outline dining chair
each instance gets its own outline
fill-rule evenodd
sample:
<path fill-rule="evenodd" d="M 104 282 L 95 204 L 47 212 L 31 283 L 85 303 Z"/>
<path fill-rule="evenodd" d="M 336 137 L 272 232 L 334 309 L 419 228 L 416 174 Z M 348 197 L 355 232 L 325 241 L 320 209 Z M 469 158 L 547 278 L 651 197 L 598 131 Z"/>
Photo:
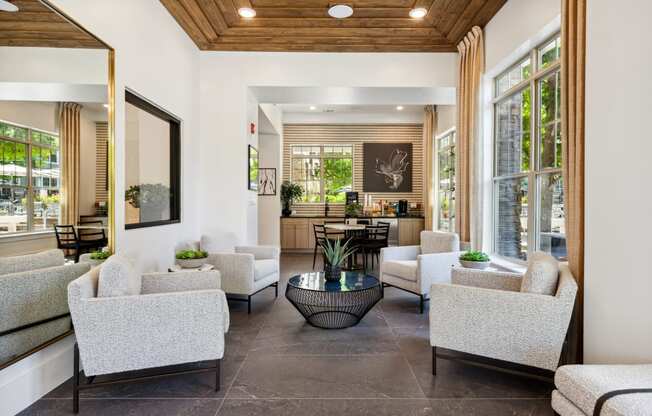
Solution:
<path fill-rule="evenodd" d="M 66 251 L 73 251 L 75 263 L 79 263 L 79 258 L 82 252 L 90 250 L 92 248 L 96 247 L 93 242 L 86 242 L 80 240 L 74 226 L 72 225 L 54 225 L 55 235 L 57 242 L 57 248 Z"/>
<path fill-rule="evenodd" d="M 105 232 L 104 223 L 100 220 L 87 220 L 81 219 L 77 230 L 79 239 L 80 241 L 89 243 L 89 245 L 95 245 L 95 249 L 101 249 L 109 243 Z"/>
<path fill-rule="evenodd" d="M 375 256 L 379 263 L 380 250 L 383 248 L 388 247 L 389 232 L 390 224 L 386 222 L 378 222 L 376 225 L 366 226 L 366 238 L 360 242 L 360 249 L 363 255 L 364 270 L 367 270 L 368 266 L 368 256 L 371 255 L 371 268 L 373 271 L 374 265 L 374 258 Z"/>

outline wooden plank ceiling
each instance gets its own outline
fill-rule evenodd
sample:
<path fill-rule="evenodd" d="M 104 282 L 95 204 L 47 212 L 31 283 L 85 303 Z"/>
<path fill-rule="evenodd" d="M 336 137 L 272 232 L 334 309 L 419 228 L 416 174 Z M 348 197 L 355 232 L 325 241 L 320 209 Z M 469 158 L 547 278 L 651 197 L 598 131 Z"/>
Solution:
<path fill-rule="evenodd" d="M 42 3 L 38 0 L 11 0 L 15 5 L 19 7 L 19 11 L 14 13 L 0 11 L 0 46 L 25 46 L 48 47 L 79 48 L 93 48 L 106 49 L 104 45 Z"/>
<path fill-rule="evenodd" d="M 334 19 L 327 14 L 329 6 L 339 3 L 327 0 L 160 0 L 201 50 L 236 51 L 311 51 L 334 52 L 446 52 L 457 51 L 456 45 L 474 25 L 484 26 L 507 0 L 350 0 L 341 2 L 354 8 L 353 16 L 345 19 Z M 410 10 L 420 6 L 429 11 L 424 19 L 413 19 L 409 17 Z M 252 7 L 256 12 L 256 17 L 249 19 L 240 18 L 237 11 L 241 7 Z"/>

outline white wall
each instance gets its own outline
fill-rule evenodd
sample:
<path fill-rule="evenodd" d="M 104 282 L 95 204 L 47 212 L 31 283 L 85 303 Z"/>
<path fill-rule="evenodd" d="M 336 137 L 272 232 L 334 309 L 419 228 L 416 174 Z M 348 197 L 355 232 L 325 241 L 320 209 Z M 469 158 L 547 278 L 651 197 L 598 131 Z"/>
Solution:
<path fill-rule="evenodd" d="M 198 59 L 199 53 L 196 47 L 158 0 L 121 0 L 110 2 L 98 0 L 54 0 L 53 3 L 113 48 L 116 52 L 116 195 L 116 242 L 118 251 L 136 259 L 138 267 L 142 270 L 163 270 L 172 263 L 175 248 L 190 240 L 194 241 L 199 238 L 199 229 L 197 195 L 197 183 L 199 152 L 197 129 L 198 117 Z M 178 224 L 124 231 L 124 196 L 125 130 L 125 113 L 124 92 L 126 86 L 182 119 L 182 222 Z"/>
<path fill-rule="evenodd" d="M 435 133 L 437 136 L 447 131 L 456 126 L 457 112 L 457 106 L 437 106 L 437 129 Z"/>
<path fill-rule="evenodd" d="M 280 193 L 282 165 L 282 145 L 283 115 L 281 109 L 271 104 L 261 104 L 259 114 L 260 132 L 258 141 L 259 145 L 260 168 L 275 168 L 277 176 L 276 185 L 277 191 L 275 196 L 258 196 L 258 244 L 265 245 L 280 246 L 280 218 L 281 214 Z"/>
<path fill-rule="evenodd" d="M 252 235 L 247 228 L 258 225 L 249 223 L 242 213 L 247 212 L 250 201 L 246 185 L 246 145 L 248 141 L 248 110 L 247 99 L 248 87 L 254 86 L 359 87 L 456 87 L 456 53 L 418 54 L 375 54 L 263 53 L 207 52 L 200 55 L 200 101 L 201 147 L 200 151 L 201 181 L 201 232 L 210 235 L 219 247 L 228 248 L 243 241 L 244 236 Z"/>
<path fill-rule="evenodd" d="M 489 71 L 520 47 L 523 43 L 537 34 L 546 25 L 560 14 L 560 0 L 509 0 L 490 21 L 485 27 L 485 49 L 486 69 Z"/>
<path fill-rule="evenodd" d="M 652 362 L 652 265 L 649 261 L 652 230 L 652 198 L 650 194 L 650 156 L 652 152 L 649 120 L 652 113 L 652 81 L 648 70 L 652 65 L 652 55 L 649 43 L 651 32 L 648 18 L 652 15 L 652 3 L 645 0 L 630 0 L 619 2 L 616 10 L 613 2 L 605 0 L 592 0 L 587 3 L 586 144 L 586 207 L 585 306 L 585 326 L 584 349 L 586 362 L 612 362 L 633 363 Z"/>

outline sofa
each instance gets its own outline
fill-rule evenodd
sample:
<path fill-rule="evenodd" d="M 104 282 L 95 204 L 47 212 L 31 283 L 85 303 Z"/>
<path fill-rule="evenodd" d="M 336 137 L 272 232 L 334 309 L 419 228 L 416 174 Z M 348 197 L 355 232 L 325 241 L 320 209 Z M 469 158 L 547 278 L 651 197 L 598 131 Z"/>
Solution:
<path fill-rule="evenodd" d="M 60 337 L 70 333 L 72 328 L 69 314 L 66 291 L 67 285 L 72 281 L 87 272 L 91 267 L 86 264 L 77 264 L 65 265 L 64 253 L 60 250 L 49 250 L 35 254 L 0 258 L 0 331 L 0 366 L 6 365 Z"/>

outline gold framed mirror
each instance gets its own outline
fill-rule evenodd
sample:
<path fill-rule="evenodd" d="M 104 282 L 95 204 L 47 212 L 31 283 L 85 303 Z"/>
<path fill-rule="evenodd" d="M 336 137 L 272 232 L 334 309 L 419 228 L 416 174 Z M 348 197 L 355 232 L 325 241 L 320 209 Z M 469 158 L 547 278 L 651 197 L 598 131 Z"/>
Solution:
<path fill-rule="evenodd" d="M 78 241 L 97 241 L 92 244 L 78 244 L 76 251 L 66 247 L 67 263 L 79 261 L 80 247 L 115 251 L 115 52 L 111 47 L 46 0 L 7 0 L 4 8 L 0 8 L 0 84 L 0 287 L 8 300 L 0 303 L 0 315 L 7 317 L 0 325 L 0 370 L 70 335 L 73 330 L 67 308 L 66 284 L 45 284 L 37 278 L 41 274 L 16 264 L 41 261 L 16 256 L 42 255 L 50 249 L 63 248 L 59 233 L 60 227 L 71 226 Z"/>

